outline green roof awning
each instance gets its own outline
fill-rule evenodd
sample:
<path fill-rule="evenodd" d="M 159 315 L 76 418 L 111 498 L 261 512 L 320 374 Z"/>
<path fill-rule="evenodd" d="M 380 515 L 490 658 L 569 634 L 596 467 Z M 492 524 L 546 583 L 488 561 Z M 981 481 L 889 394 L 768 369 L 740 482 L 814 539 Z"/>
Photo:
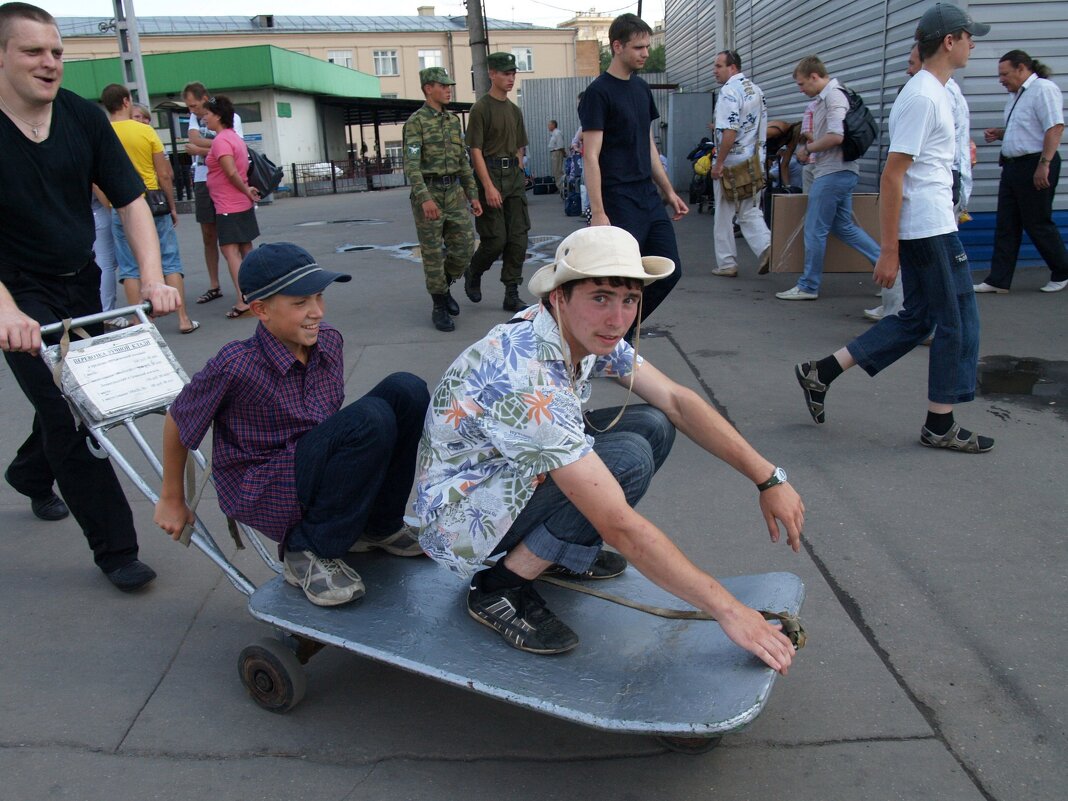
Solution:
<path fill-rule="evenodd" d="M 305 55 L 268 45 L 146 55 L 143 59 L 149 93 L 153 96 L 166 95 L 177 96 L 188 82 L 199 80 L 216 92 L 268 88 L 278 88 L 307 94 L 340 97 L 381 97 L 380 85 L 377 77 Z M 64 69 L 63 87 L 87 99 L 98 100 L 105 85 L 124 82 L 120 58 L 113 58 L 66 62 Z"/>

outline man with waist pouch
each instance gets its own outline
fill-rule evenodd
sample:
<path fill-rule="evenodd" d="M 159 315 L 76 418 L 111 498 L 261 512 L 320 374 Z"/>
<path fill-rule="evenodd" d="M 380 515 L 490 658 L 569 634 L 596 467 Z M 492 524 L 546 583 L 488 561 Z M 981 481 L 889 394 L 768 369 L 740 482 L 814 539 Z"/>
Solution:
<path fill-rule="evenodd" d="M 94 224 L 90 202 L 92 184 L 101 188 L 121 218 L 141 275 L 141 297 L 152 302 L 155 314 L 171 313 L 181 304 L 176 290 L 164 284 L 157 236 L 149 207 L 142 197 L 145 187 L 100 108 L 61 88 L 63 44 L 54 18 L 41 8 L 21 3 L 0 5 L 0 148 L 6 155 L 0 162 L 0 220 L 0 345 L 13 376 L 36 411 L 31 431 L 4 476 L 13 489 L 29 497 L 36 516 L 55 521 L 73 513 L 93 552 L 95 562 L 117 589 L 137 590 L 155 578 L 154 570 L 138 560 L 138 545 L 130 508 L 110 462 L 93 457 L 86 444 L 87 433 L 75 420 L 39 353 L 42 343 L 40 325 L 100 312 L 100 270 L 93 260 Z M 86 327 L 92 336 L 103 332 L 102 323 Z M 52 490 L 56 481 L 67 505 Z"/>
<path fill-rule="evenodd" d="M 410 196 L 423 263 L 427 290 L 433 300 L 432 322 L 439 331 L 454 331 L 453 317 L 460 313 L 448 287 L 464 273 L 474 249 L 474 239 L 468 215 L 468 201 L 476 217 L 482 213 L 470 164 L 465 153 L 459 118 L 444 107 L 451 101 L 453 81 L 443 67 L 431 67 L 420 71 L 420 80 L 426 103 L 405 122 L 403 167 L 412 188 Z"/>
<path fill-rule="evenodd" d="M 990 272 L 986 280 L 974 286 L 974 292 L 1004 294 L 1009 291 L 1016 265 L 1022 234 L 1025 230 L 1051 271 L 1051 280 L 1039 290 L 1045 292 L 1058 292 L 1068 287 L 1068 252 L 1058 229 L 1052 218 L 1052 205 L 1060 173 L 1061 159 L 1057 151 L 1061 141 L 1064 127 L 1062 92 L 1049 78 L 1049 68 L 1020 50 L 1012 50 L 1001 57 L 998 67 L 999 81 L 1012 96 L 1006 104 L 1004 127 L 987 129 L 984 133 L 985 142 L 1003 141 L 999 161 L 1002 171 L 999 187 L 994 247 Z"/>

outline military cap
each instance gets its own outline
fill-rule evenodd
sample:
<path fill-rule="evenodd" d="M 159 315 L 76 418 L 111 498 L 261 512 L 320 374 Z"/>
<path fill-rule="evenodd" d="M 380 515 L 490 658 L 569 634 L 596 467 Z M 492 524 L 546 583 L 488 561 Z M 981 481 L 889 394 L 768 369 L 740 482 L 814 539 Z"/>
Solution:
<path fill-rule="evenodd" d="M 430 83 L 438 83 L 444 85 L 455 85 L 455 81 L 450 78 L 446 69 L 442 67 L 430 67 L 421 70 L 419 74 L 421 86 Z"/>
<path fill-rule="evenodd" d="M 487 62 L 488 68 L 501 72 L 517 71 L 517 67 L 515 57 L 512 53 L 502 52 L 491 53 L 487 58 Z"/>

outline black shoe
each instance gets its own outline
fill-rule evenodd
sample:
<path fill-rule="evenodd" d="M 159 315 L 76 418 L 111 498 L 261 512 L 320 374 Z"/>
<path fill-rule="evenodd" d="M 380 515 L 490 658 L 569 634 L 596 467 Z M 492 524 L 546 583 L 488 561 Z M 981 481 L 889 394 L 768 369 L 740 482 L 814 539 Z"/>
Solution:
<path fill-rule="evenodd" d="M 469 614 L 480 623 L 494 629 L 511 645 L 517 649 L 536 654 L 552 654 L 561 653 L 575 648 L 579 641 L 577 635 L 547 608 L 544 601 L 534 588 L 531 581 L 519 587 L 507 588 L 493 592 L 484 592 L 481 588 L 480 574 L 476 574 L 472 579 L 467 600 Z"/>
<path fill-rule="evenodd" d="M 482 301 L 481 285 L 480 287 L 481 276 L 474 275 L 469 269 L 464 276 L 464 287 L 467 297 L 474 303 L 478 303 Z"/>
<path fill-rule="evenodd" d="M 581 573 L 573 571 L 559 564 L 552 565 L 543 573 L 546 575 L 566 579 L 579 580 L 594 580 L 614 578 L 622 574 L 625 570 L 628 564 L 624 556 L 613 551 L 602 549 L 598 554 L 589 570 Z"/>
<path fill-rule="evenodd" d="M 510 284 L 505 286 L 505 294 L 502 306 L 504 310 L 512 312 L 522 311 L 526 307 L 519 295 L 517 285 Z"/>
<path fill-rule="evenodd" d="M 445 300 L 446 310 L 448 311 L 449 315 L 454 317 L 460 315 L 460 309 L 455 299 L 451 295 L 451 291 L 447 290 L 445 294 Z"/>
<path fill-rule="evenodd" d="M 133 562 L 105 574 L 109 581 L 120 590 L 126 592 L 132 592 L 140 589 L 156 578 L 157 574 L 149 566 L 138 560 L 134 560 Z"/>
<path fill-rule="evenodd" d="M 69 510 L 66 504 L 53 492 L 48 496 L 40 498 L 31 498 L 31 508 L 33 512 L 39 519 L 47 521 L 56 521 L 61 520 L 69 516 Z"/>
<path fill-rule="evenodd" d="M 454 331 L 455 327 L 447 308 L 446 295 L 432 295 L 433 300 L 432 323 L 438 331 L 448 332 Z"/>

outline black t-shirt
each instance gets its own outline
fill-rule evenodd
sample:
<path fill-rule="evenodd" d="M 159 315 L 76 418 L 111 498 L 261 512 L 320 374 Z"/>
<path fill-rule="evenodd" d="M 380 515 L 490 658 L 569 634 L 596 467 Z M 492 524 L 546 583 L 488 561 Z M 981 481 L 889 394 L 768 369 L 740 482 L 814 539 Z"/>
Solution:
<path fill-rule="evenodd" d="M 92 184 L 96 183 L 117 208 L 130 204 L 146 190 L 101 108 L 61 88 L 54 102 L 50 132 L 46 140 L 36 143 L 24 136 L 6 115 L 0 115 L 0 267 L 44 274 L 62 274 L 78 270 L 91 260 L 95 231 L 90 201 Z"/>
<path fill-rule="evenodd" d="M 652 176 L 649 133 L 651 122 L 659 117 L 651 92 L 645 81 L 635 74 L 628 80 L 618 79 L 604 72 L 586 88 L 578 110 L 583 131 L 603 131 L 603 137 L 599 160 L 602 190 L 611 186 L 643 180 L 650 180 Z"/>

